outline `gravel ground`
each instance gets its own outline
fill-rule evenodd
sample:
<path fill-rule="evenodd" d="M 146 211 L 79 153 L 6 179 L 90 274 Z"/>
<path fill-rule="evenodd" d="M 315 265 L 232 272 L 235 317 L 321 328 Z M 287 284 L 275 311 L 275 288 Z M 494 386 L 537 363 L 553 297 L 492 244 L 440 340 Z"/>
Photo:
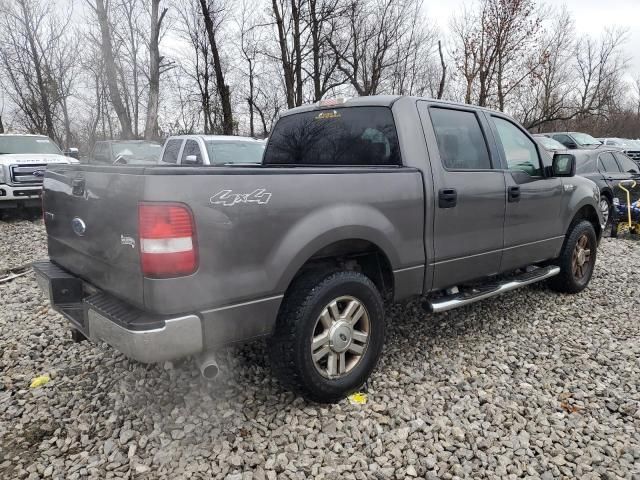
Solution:
<path fill-rule="evenodd" d="M 383 358 L 369 385 L 367 405 L 352 405 L 346 400 L 334 406 L 313 405 L 283 390 L 270 373 L 263 344 L 225 351 L 222 378 L 212 384 L 200 379 L 192 363 L 146 366 L 130 361 L 105 345 L 72 344 L 65 320 L 50 309 L 31 274 L 0 285 L 0 478 L 226 478 L 230 479 L 319 478 L 352 479 L 377 478 L 640 478 L 640 358 L 639 325 L 640 245 L 631 241 L 604 239 L 592 287 L 578 296 L 564 296 L 535 285 L 474 306 L 435 316 L 425 315 L 417 303 L 392 306 L 388 312 L 389 334 Z M 46 256 L 41 221 L 0 222 L 0 271 Z M 41 388 L 29 389 L 32 378 L 47 373 L 52 380 Z"/>

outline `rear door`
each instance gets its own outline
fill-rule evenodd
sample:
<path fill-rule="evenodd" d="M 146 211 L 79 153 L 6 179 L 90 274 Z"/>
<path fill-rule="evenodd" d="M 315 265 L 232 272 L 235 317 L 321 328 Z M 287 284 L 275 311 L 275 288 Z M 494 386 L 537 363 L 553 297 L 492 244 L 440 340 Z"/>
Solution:
<path fill-rule="evenodd" d="M 493 114 L 487 114 L 496 138 L 505 171 L 507 195 L 504 236 L 504 253 L 502 258 L 501 271 L 508 271 L 550 258 L 553 253 L 561 247 L 564 237 L 562 218 L 557 212 L 562 212 L 564 187 L 561 178 L 545 177 L 543 161 L 537 144 L 524 129 L 508 118 Z"/>
<path fill-rule="evenodd" d="M 138 199 L 143 197 L 144 178 L 142 168 L 129 166 L 119 167 L 105 167 L 85 165 L 61 165 L 49 167 L 44 178 L 43 215 L 47 229 L 49 254 L 51 260 L 97 287 L 107 290 L 115 296 L 139 306 L 143 304 L 142 284 L 137 229 Z"/>
<path fill-rule="evenodd" d="M 598 159 L 598 169 L 603 175 L 606 182 L 613 191 L 617 190 L 617 187 L 621 181 L 631 178 L 630 174 L 623 171 L 616 159 L 613 152 L 604 152 L 599 154 Z"/>
<path fill-rule="evenodd" d="M 428 145 L 435 190 L 436 204 L 432 220 L 434 232 L 434 288 L 444 288 L 499 272 L 502 254 L 505 205 L 505 182 L 495 147 L 484 116 L 473 109 L 460 106 L 447 106 L 419 102 L 419 111 Z"/>

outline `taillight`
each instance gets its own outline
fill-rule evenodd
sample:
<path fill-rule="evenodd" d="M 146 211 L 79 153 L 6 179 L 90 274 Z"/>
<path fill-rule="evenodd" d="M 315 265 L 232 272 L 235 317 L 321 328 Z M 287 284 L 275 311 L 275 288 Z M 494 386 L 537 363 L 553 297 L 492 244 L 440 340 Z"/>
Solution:
<path fill-rule="evenodd" d="M 189 275 L 197 269 L 197 248 L 194 222 L 191 212 L 185 205 L 169 203 L 140 203 L 138 210 L 138 221 L 142 271 L 145 276 L 155 278 L 166 278 Z"/>

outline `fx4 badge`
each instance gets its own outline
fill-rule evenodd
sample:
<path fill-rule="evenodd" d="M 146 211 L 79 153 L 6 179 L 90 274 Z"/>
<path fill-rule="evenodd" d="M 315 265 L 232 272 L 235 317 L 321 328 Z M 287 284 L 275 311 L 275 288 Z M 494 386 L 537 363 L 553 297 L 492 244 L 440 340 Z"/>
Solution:
<path fill-rule="evenodd" d="M 271 198 L 272 194 L 268 192 L 263 188 L 259 188 L 250 193 L 234 193 L 230 190 L 223 190 L 210 197 L 210 204 L 215 205 L 232 206 L 241 203 L 248 203 L 267 204 Z"/>

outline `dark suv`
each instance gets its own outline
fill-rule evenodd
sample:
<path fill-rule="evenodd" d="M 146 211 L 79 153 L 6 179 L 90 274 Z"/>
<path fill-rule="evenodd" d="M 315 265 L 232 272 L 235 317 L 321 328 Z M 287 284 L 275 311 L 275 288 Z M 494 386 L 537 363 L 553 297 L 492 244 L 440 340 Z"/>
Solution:
<path fill-rule="evenodd" d="M 547 133 L 543 133 L 542 135 L 549 137 L 561 143 L 568 149 L 594 149 L 603 146 L 602 142 L 591 136 L 591 135 L 579 132 L 551 132 Z"/>

